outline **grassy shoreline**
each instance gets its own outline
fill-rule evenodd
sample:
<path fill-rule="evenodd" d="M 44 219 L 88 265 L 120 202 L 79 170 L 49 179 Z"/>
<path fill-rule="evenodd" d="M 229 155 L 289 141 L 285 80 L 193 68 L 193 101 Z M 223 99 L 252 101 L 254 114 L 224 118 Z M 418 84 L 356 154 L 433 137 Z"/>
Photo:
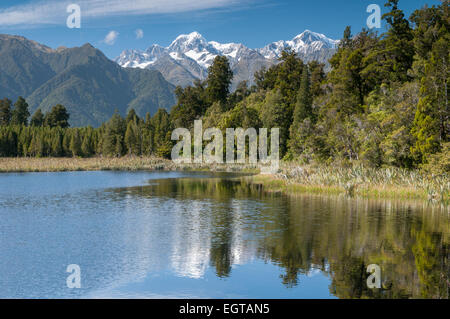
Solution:
<path fill-rule="evenodd" d="M 300 166 L 293 163 L 282 163 L 280 173 L 273 175 L 259 175 L 252 178 L 254 183 L 262 184 L 267 192 L 280 192 L 291 195 L 307 193 L 325 195 L 343 195 L 366 198 L 379 199 L 424 200 L 448 205 L 450 201 L 450 179 L 447 174 L 437 175 L 425 174 L 418 170 L 409 170 L 397 168 L 381 168 L 377 169 L 360 166 L 348 167 L 324 166 Z"/>
<path fill-rule="evenodd" d="M 48 172 L 83 171 L 98 171 L 102 170 L 123 171 L 137 171 L 142 170 L 157 171 L 184 171 L 188 170 L 193 171 L 230 172 L 239 172 L 258 173 L 259 171 L 255 165 L 237 165 L 229 166 L 225 164 L 216 165 L 202 164 L 178 164 L 170 160 L 154 157 L 147 157 L 126 156 L 122 157 L 103 157 L 81 158 L 0 158 L 0 173 Z"/>
<path fill-rule="evenodd" d="M 449 197 L 450 180 L 448 175 L 433 176 L 424 174 L 419 171 L 410 171 L 396 168 L 376 169 L 365 168 L 360 166 L 347 168 L 324 166 L 301 166 L 294 163 L 282 163 L 279 173 L 271 175 L 259 174 L 259 169 L 253 165 L 237 165 L 229 166 L 224 164 L 220 165 L 177 164 L 172 161 L 154 157 L 123 157 L 119 158 L 95 157 L 93 158 L 0 158 L 0 173 L 25 172 L 49 172 L 82 171 L 117 170 L 127 171 L 150 170 L 175 171 L 241 172 L 258 174 L 247 179 L 252 182 L 263 185 L 264 189 L 269 192 L 281 192 L 291 195 L 308 193 L 326 195 L 337 195 L 342 194 L 367 198 L 402 199 L 414 199 L 448 203 Z"/>

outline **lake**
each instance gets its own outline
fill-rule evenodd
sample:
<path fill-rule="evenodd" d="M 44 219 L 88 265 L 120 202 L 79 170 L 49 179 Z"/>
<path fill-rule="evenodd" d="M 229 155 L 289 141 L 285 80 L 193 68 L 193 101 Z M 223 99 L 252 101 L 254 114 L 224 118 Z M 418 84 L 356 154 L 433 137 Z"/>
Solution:
<path fill-rule="evenodd" d="M 358 199 L 309 195 L 290 197 L 279 194 L 267 194 L 261 185 L 250 184 L 242 177 L 204 173 L 160 172 L 105 172 L 17 173 L 0 175 L 0 298 L 449 298 L 450 282 L 450 215 L 447 207 L 425 203 Z M 381 270 L 382 289 L 367 288 L 367 265 L 378 264 Z M 66 283 L 68 276 L 67 267 L 74 264 L 80 267 L 81 289 L 69 289 Z"/>

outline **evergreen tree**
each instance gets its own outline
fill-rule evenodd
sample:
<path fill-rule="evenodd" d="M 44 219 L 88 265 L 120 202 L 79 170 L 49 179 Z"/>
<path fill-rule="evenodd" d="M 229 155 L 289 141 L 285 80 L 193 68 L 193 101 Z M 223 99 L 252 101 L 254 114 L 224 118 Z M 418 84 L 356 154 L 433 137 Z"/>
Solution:
<path fill-rule="evenodd" d="M 151 118 L 151 114 L 148 112 L 146 113 L 145 122 L 146 126 L 150 125 Z"/>
<path fill-rule="evenodd" d="M 209 67 L 208 72 L 208 76 L 206 80 L 207 88 L 207 95 L 211 104 L 215 102 L 220 102 L 225 103 L 228 97 L 230 87 L 233 76 L 229 63 L 228 58 L 224 56 L 217 56 L 214 60 L 213 64 Z"/>
<path fill-rule="evenodd" d="M 194 86 L 189 86 L 185 88 L 177 87 L 175 91 L 177 98 L 177 104 L 172 109 L 170 114 L 174 127 L 179 127 L 192 128 L 195 120 L 199 118 L 204 115 L 209 105 L 208 104 L 206 96 L 206 91 L 204 85 L 200 81 L 196 81 Z"/>
<path fill-rule="evenodd" d="M 15 104 L 14 105 L 15 107 L 12 113 L 12 118 L 11 123 L 14 125 L 25 125 L 25 127 L 28 123 L 28 118 L 30 115 L 28 108 L 28 104 L 27 103 L 23 97 L 19 97 Z"/>
<path fill-rule="evenodd" d="M 31 141 L 30 128 L 26 127 L 22 129 L 19 135 L 19 139 L 18 144 L 19 142 L 18 149 L 19 151 L 20 149 L 20 155 L 26 157 L 29 155 L 29 145 Z"/>
<path fill-rule="evenodd" d="M 289 135 L 289 129 L 291 125 L 291 116 L 287 106 L 279 89 L 275 89 L 267 93 L 267 94 L 261 109 L 261 114 L 262 124 L 264 128 L 268 128 L 269 130 L 272 128 L 280 128 L 280 155 L 283 156 L 287 153 L 287 143 Z"/>
<path fill-rule="evenodd" d="M 81 147 L 81 151 L 84 157 L 89 157 L 93 155 L 94 151 L 93 140 L 93 136 L 92 129 L 89 128 L 89 129 L 84 136 L 82 142 Z"/>
<path fill-rule="evenodd" d="M 387 33 L 384 34 L 382 39 L 371 50 L 370 54 L 368 54 L 364 61 L 365 65 L 365 78 L 369 81 L 376 84 L 396 82 L 404 82 L 409 80 L 408 72 L 412 67 L 414 55 L 414 46 L 412 29 L 407 19 L 405 19 L 403 11 L 399 9 L 398 4 L 399 0 L 388 0 L 385 6 L 391 8 L 390 12 L 383 15 L 383 19 L 385 19 L 389 27 Z"/>
<path fill-rule="evenodd" d="M 390 12 L 383 15 L 383 20 L 384 18 L 390 27 L 385 38 L 381 43 L 385 47 L 386 55 L 386 59 L 385 66 L 390 69 L 393 82 L 394 81 L 404 81 L 408 80 L 407 71 L 412 67 L 414 53 L 413 38 L 412 30 L 408 21 L 405 17 L 403 11 L 399 9 L 398 4 L 399 0 L 388 0 L 385 6 L 391 8 Z"/>
<path fill-rule="evenodd" d="M 153 130 L 153 143 L 156 155 L 167 158 L 171 155 L 172 143 L 171 138 L 172 126 L 169 115 L 165 109 L 159 109 L 156 113 L 151 120 L 151 126 Z"/>
<path fill-rule="evenodd" d="M 62 135 L 60 131 L 58 130 L 57 130 L 52 139 L 51 151 L 51 155 L 55 157 L 58 157 L 63 155 L 62 139 Z"/>
<path fill-rule="evenodd" d="M 300 89 L 298 93 L 297 100 L 295 107 L 294 114 L 294 122 L 301 123 L 304 119 L 308 118 L 315 118 L 312 109 L 312 98 L 310 86 L 310 76 L 309 71 L 306 65 L 303 71 Z"/>
<path fill-rule="evenodd" d="M 5 98 L 2 100 L 0 100 L 0 125 L 4 126 L 8 126 L 10 124 L 11 118 L 11 100 Z"/>
<path fill-rule="evenodd" d="M 324 82 L 326 78 L 326 75 L 324 69 L 325 65 L 323 63 L 319 63 L 316 61 L 313 61 L 309 62 L 308 66 L 310 73 L 310 80 L 311 94 L 313 98 L 317 97 L 323 94 L 324 93 L 324 89 L 322 87 Z"/>
<path fill-rule="evenodd" d="M 41 132 L 43 132 L 40 130 L 35 130 L 33 133 L 32 139 L 31 140 L 29 152 L 32 156 L 37 157 L 42 157 L 44 154 L 44 144 Z"/>
<path fill-rule="evenodd" d="M 293 109 L 295 104 L 298 91 L 300 87 L 301 77 L 303 70 L 304 64 L 302 60 L 298 58 L 297 54 L 293 51 L 289 49 L 282 52 L 280 60 L 281 62 L 276 70 L 276 79 L 275 83 L 274 88 L 279 89 L 285 103 L 288 107 L 290 114 L 289 116 L 292 116 Z"/>
<path fill-rule="evenodd" d="M 79 131 L 80 130 L 77 129 L 73 130 L 70 143 L 70 149 L 73 157 L 81 156 L 82 155 L 81 144 L 81 140 L 80 136 Z"/>
<path fill-rule="evenodd" d="M 441 144 L 448 141 L 448 137 L 450 110 L 448 102 L 448 85 L 450 77 L 449 62 L 449 45 L 450 38 L 448 35 L 434 43 L 430 58 L 425 65 L 425 74 L 421 81 L 420 99 L 418 104 L 413 126 L 412 133 L 416 139 L 416 143 L 412 151 L 418 156 L 420 162 L 427 162 L 427 158 L 440 150 Z"/>
<path fill-rule="evenodd" d="M 153 138 L 151 130 L 146 127 L 145 126 L 142 130 L 142 144 L 141 148 L 142 150 L 142 154 L 148 156 L 152 155 L 153 151 Z"/>
<path fill-rule="evenodd" d="M 305 139 L 304 133 L 301 130 L 304 121 L 308 118 L 309 123 L 313 123 L 315 120 L 315 116 L 312 109 L 312 98 L 310 86 L 310 76 L 309 71 L 307 66 L 305 66 L 303 71 L 300 89 L 298 93 L 297 100 L 295 107 L 293 116 L 294 116 L 293 122 L 290 128 L 290 140 L 289 145 L 293 153 L 300 154 L 302 153 L 304 147 Z"/>
<path fill-rule="evenodd" d="M 126 123 L 128 123 L 132 121 L 134 121 L 139 122 L 139 118 L 134 109 L 132 109 L 134 108 L 130 109 L 127 115 L 126 119 Z"/>
<path fill-rule="evenodd" d="M 114 151 L 114 155 L 117 157 L 119 157 L 123 156 L 125 152 L 124 151 L 125 148 L 124 147 L 123 139 L 124 139 L 122 135 L 116 135 L 116 142 Z"/>
<path fill-rule="evenodd" d="M 42 109 L 38 109 L 33 115 L 30 122 L 30 125 L 36 127 L 42 126 L 44 123 L 44 115 L 41 110 Z"/>
<path fill-rule="evenodd" d="M 65 133 L 63 137 L 62 143 L 63 155 L 66 156 L 73 156 L 72 152 L 70 148 L 71 139 L 71 135 L 69 130 L 65 130 Z"/>
<path fill-rule="evenodd" d="M 142 134 L 140 130 L 136 121 L 130 121 L 129 123 L 128 121 L 127 129 L 125 135 L 125 144 L 127 148 L 129 156 L 130 155 L 141 155 L 142 138 Z"/>
<path fill-rule="evenodd" d="M 120 115 L 116 109 L 114 114 L 110 120 L 106 125 L 105 133 L 103 137 L 103 154 L 110 156 L 123 156 L 124 146 L 122 145 L 126 128 L 126 123 L 124 119 Z"/>
<path fill-rule="evenodd" d="M 45 126 L 54 127 L 58 127 L 65 128 L 69 127 L 69 122 L 68 124 L 69 116 L 65 107 L 59 104 L 55 106 L 54 106 L 49 113 L 47 113 L 44 119 L 44 124 Z"/>
<path fill-rule="evenodd" d="M 340 46 L 343 48 L 351 48 L 352 43 L 352 39 L 351 26 L 347 26 L 345 29 L 342 40 L 341 39 Z"/>
<path fill-rule="evenodd" d="M 232 93 L 230 97 L 230 103 L 231 105 L 235 105 L 242 101 L 243 100 L 250 94 L 250 90 L 248 88 L 248 82 L 246 81 L 240 81 L 238 85 L 235 91 L 235 92 Z"/>

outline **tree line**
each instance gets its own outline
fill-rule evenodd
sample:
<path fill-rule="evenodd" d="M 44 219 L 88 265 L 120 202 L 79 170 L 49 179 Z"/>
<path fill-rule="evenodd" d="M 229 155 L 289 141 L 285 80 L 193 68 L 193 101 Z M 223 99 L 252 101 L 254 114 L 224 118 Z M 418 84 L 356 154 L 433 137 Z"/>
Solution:
<path fill-rule="evenodd" d="M 448 83 L 449 77 L 449 0 L 444 0 L 440 5 L 418 9 L 407 19 L 398 4 L 400 0 L 388 0 L 386 4 L 390 11 L 383 16 L 388 31 L 381 35 L 366 28 L 354 36 L 349 26 L 345 30 L 336 52 L 330 61 L 331 71 L 326 75 L 324 65 L 317 62 L 304 63 L 292 50 L 284 50 L 278 64 L 255 73 L 255 84 L 250 87 L 244 80 L 233 93 L 229 89 L 233 75 L 227 57 L 216 56 L 205 81 L 197 81 L 191 86 L 176 89 L 177 104 L 168 112 L 163 109 L 142 119 L 131 109 L 125 119 L 116 112 L 109 121 L 98 128 L 68 128 L 68 115 L 63 106 L 56 106 L 45 116 L 39 109 L 32 117 L 28 127 L 27 120 L 29 116 L 25 99 L 19 98 L 11 112 L 11 101 L 4 99 L 0 105 L 0 156 L 93 156 L 154 155 L 168 157 L 172 149 L 171 133 L 174 128 L 182 127 L 193 129 L 194 120 L 203 119 L 203 128 L 218 127 L 224 130 L 229 127 L 280 128 L 280 150 L 283 158 L 303 162 L 362 162 L 374 166 L 393 166 L 411 168 L 433 162 L 442 170 L 450 170 Z"/>

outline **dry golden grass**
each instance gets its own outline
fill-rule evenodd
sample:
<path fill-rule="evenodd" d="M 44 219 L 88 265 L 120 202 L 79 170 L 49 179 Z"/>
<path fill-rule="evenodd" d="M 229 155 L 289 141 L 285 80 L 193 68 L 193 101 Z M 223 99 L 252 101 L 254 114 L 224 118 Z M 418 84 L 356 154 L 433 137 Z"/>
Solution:
<path fill-rule="evenodd" d="M 118 158 L 108 158 L 96 157 L 94 158 L 0 158 L 0 172 L 45 172 L 68 171 L 82 171 L 105 170 L 151 170 L 168 168 L 172 163 L 171 161 L 155 158 L 126 157 Z"/>
<path fill-rule="evenodd" d="M 236 165 L 230 166 L 225 164 L 217 165 L 216 164 L 210 165 L 204 164 L 200 165 L 196 164 L 177 164 L 170 160 L 154 157 L 132 157 L 126 156 L 118 158 L 103 157 L 83 158 L 0 158 L 0 173 L 17 172 L 50 172 L 73 171 L 87 171 L 110 170 L 127 170 L 131 171 L 144 170 L 164 170 L 168 171 L 185 170 L 193 170 L 223 172 L 252 172 L 257 173 L 257 168 L 253 165 Z"/>

